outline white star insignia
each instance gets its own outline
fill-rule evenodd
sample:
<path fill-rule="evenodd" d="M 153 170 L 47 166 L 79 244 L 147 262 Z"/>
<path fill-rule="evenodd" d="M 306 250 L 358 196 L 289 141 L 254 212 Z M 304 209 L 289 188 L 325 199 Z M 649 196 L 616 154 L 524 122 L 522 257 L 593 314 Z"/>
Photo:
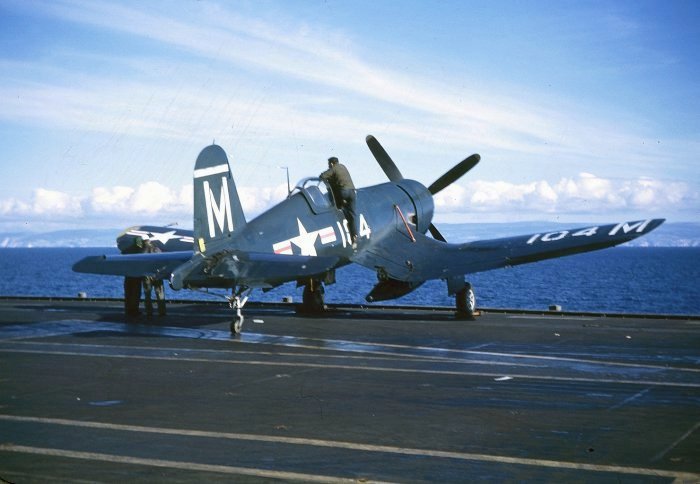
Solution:
<path fill-rule="evenodd" d="M 163 233 L 156 233 L 150 232 L 149 235 L 151 240 L 155 240 L 165 245 L 169 240 L 174 239 L 178 239 L 182 237 L 178 235 L 175 235 L 176 231 L 171 231 Z"/>
<path fill-rule="evenodd" d="M 299 236 L 290 239 L 290 242 L 300 248 L 301 251 L 301 255 L 316 256 L 317 254 L 315 247 L 315 243 L 318 236 L 318 231 L 307 232 L 307 231 L 298 217 L 297 219 L 299 231 Z"/>

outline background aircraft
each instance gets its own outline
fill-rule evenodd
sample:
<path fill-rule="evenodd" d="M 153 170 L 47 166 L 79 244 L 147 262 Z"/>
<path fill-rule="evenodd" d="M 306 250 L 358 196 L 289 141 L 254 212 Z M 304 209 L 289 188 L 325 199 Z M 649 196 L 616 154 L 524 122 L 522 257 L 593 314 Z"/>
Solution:
<path fill-rule="evenodd" d="M 123 252 L 137 237 L 150 239 L 162 252 L 88 257 L 74 264 L 73 271 L 133 277 L 150 276 L 169 280 L 172 289 L 229 288 L 233 291 L 228 301 L 237 313 L 231 325 L 232 332 L 239 333 L 243 322 L 242 308 L 254 288 L 271 288 L 291 280 L 304 287 L 302 310 L 315 311 L 323 309 L 323 284 L 335 283 L 335 269 L 350 263 L 357 263 L 376 271 L 378 282 L 366 297 L 369 302 L 396 298 L 405 295 L 430 279 L 446 280 L 448 294 L 455 297 L 458 317 L 473 317 L 475 302 L 473 288 L 464 280 L 467 274 L 614 246 L 648 233 L 663 223 L 663 219 L 636 221 L 456 244 L 448 243 L 432 222 L 434 206 L 433 196 L 475 166 L 481 158 L 475 154 L 462 161 L 429 186 L 405 178 L 376 139 L 371 135 L 366 138 L 368 146 L 389 179 L 386 183 L 358 189 L 356 207 L 359 228 L 357 246 L 353 248 L 345 216 L 326 183 L 318 178 L 303 178 L 285 200 L 248 222 L 245 218 L 226 154 L 217 144 L 206 147 L 197 157 L 194 173 L 194 232 L 162 227 L 133 227 L 119 236 L 118 245 Z"/>

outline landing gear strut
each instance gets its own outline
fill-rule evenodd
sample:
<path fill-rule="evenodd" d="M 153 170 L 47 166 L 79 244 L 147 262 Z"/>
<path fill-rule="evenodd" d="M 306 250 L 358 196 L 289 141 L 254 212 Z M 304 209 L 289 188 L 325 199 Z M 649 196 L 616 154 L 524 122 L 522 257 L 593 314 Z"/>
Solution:
<path fill-rule="evenodd" d="M 242 313 L 242 309 L 246 303 L 252 290 L 252 289 L 242 288 L 228 298 L 230 307 L 236 311 L 236 313 L 230 325 L 231 334 L 237 335 L 241 333 L 244 320 L 244 317 Z M 248 292 L 245 296 L 241 297 L 244 292 Z"/>
<path fill-rule="evenodd" d="M 325 311 L 325 305 L 324 298 L 325 290 L 322 282 L 317 279 L 309 279 L 307 283 L 304 286 L 302 300 L 302 304 L 297 309 L 297 313 L 308 314 L 318 314 Z"/>
<path fill-rule="evenodd" d="M 471 284 L 466 281 L 464 288 L 455 293 L 456 305 L 456 317 L 460 319 L 471 320 L 475 320 L 476 303 L 475 294 Z"/>

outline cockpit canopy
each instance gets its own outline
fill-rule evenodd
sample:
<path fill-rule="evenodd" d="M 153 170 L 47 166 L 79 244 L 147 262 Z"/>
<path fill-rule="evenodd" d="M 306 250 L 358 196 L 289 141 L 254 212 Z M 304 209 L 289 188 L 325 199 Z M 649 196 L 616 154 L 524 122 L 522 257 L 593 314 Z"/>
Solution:
<path fill-rule="evenodd" d="M 290 194 L 289 198 L 299 193 L 307 200 L 314 213 L 323 213 L 336 207 L 334 196 L 327 182 L 317 177 L 308 177 L 300 180 Z"/>

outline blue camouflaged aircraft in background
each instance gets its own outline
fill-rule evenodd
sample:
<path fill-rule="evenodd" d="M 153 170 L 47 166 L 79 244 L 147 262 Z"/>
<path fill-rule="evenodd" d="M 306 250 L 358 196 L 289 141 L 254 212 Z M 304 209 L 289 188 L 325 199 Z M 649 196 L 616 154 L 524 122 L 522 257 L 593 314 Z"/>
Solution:
<path fill-rule="evenodd" d="M 457 316 L 469 318 L 475 313 L 474 289 L 464 280 L 467 274 L 611 247 L 644 235 L 663 223 L 663 219 L 641 220 L 456 244 L 447 242 L 432 222 L 434 207 L 433 196 L 479 163 L 479 154 L 471 155 L 427 187 L 416 181 L 405 178 L 376 139 L 371 135 L 366 138 L 368 146 L 390 182 L 358 189 L 356 203 L 358 238 L 355 248 L 351 242 L 346 218 L 330 188 L 320 178 L 305 178 L 290 192 L 289 197 L 249 222 L 245 218 L 226 154 L 219 145 L 208 146 L 197 157 L 194 172 L 194 232 L 165 227 L 132 227 L 118 237 L 118 246 L 122 249 L 131 245 L 136 237 L 149 240 L 162 252 L 85 257 L 73 266 L 73 271 L 129 277 L 152 277 L 169 280 L 172 289 L 230 288 L 229 301 L 236 314 L 231 325 L 232 332 L 240 333 L 243 322 L 242 308 L 254 288 L 268 289 L 293 280 L 304 287 L 302 308 L 311 311 L 323 309 L 323 284 L 335 283 L 335 269 L 350 263 L 356 263 L 376 271 L 378 282 L 365 298 L 370 302 L 398 298 L 414 290 L 427 280 L 440 279 L 445 280 L 448 294 L 455 297 Z"/>

